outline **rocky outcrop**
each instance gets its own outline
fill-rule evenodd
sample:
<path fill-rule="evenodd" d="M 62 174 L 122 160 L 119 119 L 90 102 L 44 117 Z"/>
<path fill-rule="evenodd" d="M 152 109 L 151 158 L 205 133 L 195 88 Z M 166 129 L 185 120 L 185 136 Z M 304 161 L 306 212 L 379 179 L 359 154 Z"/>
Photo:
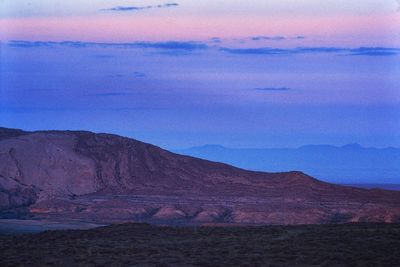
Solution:
<path fill-rule="evenodd" d="M 36 218 L 53 218 L 76 219 L 104 222 L 109 221 L 134 221 L 200 223 L 240 223 L 247 224 L 280 223 L 287 224 L 365 221 L 394 222 L 400 219 L 400 192 L 377 190 L 367 190 L 328 184 L 317 180 L 300 172 L 274 173 L 251 172 L 223 164 L 171 153 L 158 147 L 135 140 L 115 135 L 76 131 L 52 131 L 26 132 L 18 130 L 0 128 L 0 214 L 19 214 L 12 211 L 22 209 L 28 214 Z"/>

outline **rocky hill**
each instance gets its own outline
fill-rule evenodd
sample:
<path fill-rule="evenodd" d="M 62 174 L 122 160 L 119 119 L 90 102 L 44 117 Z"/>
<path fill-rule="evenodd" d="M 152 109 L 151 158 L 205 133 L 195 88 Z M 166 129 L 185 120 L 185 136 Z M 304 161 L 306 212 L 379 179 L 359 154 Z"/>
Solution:
<path fill-rule="evenodd" d="M 27 132 L 19 130 L 0 128 L 0 216 L 4 218 L 17 217 L 32 217 L 38 219 L 84 220 L 102 222 L 141 221 L 158 223 L 183 224 L 197 223 L 206 224 L 292 224 L 370 221 L 379 222 L 393 222 L 400 221 L 400 192 L 380 190 L 369 190 L 335 185 L 322 182 L 300 172 L 272 173 L 247 171 L 224 164 L 175 154 L 152 145 L 120 136 L 79 131 L 49 131 Z"/>
<path fill-rule="evenodd" d="M 208 160 L 221 162 L 246 169 L 258 171 L 269 171 L 278 172 L 288 170 L 300 170 L 312 176 L 325 181 L 343 184 L 365 184 L 383 186 L 387 187 L 391 185 L 393 189 L 400 188 L 395 184 L 400 183 L 400 148 L 390 147 L 382 148 L 364 147 L 358 144 L 348 144 L 343 146 L 321 145 L 307 145 L 296 148 L 230 148 L 217 145 L 206 145 L 187 149 L 175 150 L 172 152 Z"/>

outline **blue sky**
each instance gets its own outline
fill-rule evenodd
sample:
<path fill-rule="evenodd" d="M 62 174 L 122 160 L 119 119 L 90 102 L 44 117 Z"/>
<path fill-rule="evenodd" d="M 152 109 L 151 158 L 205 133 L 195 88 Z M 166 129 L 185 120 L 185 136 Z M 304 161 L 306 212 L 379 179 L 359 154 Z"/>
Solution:
<path fill-rule="evenodd" d="M 0 7 L 0 125 L 30 130 L 47 129 L 80 129 L 121 134 L 169 148 L 181 148 L 205 144 L 219 144 L 232 147 L 294 147 L 306 144 L 326 144 L 341 145 L 354 142 L 367 146 L 400 146 L 400 53 L 399 34 L 394 29 L 400 25 L 396 1 L 303 1 L 229 1 L 179 1 L 71 1 L 59 3 L 52 1 L 17 1 L 1 0 Z"/>

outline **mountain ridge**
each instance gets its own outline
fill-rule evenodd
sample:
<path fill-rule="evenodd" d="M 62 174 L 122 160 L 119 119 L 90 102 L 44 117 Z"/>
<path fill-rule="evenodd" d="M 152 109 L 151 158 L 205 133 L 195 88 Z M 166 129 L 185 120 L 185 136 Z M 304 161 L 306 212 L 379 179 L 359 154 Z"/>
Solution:
<path fill-rule="evenodd" d="M 220 146 L 208 145 L 173 151 L 178 153 L 215 161 L 223 162 L 249 170 L 266 171 L 281 171 L 295 169 L 299 169 L 315 177 L 317 177 L 325 181 L 344 184 L 360 184 L 365 183 L 370 184 L 374 183 L 379 184 L 396 184 L 400 179 L 400 150 L 392 147 L 380 148 L 373 148 L 363 147 L 358 144 L 349 144 L 342 146 L 320 145 L 308 145 L 295 148 L 228 148 Z"/>
<path fill-rule="evenodd" d="M 83 131 L 41 131 L 29 132 L 0 128 L 0 211 L 0 216 L 5 217 L 29 216 L 38 219 L 58 219 L 63 218 L 101 222 L 126 221 L 170 222 L 191 223 L 232 223 L 236 224 L 251 223 L 293 224 L 362 221 L 394 222 L 400 219 L 400 193 L 382 190 L 367 190 L 341 186 L 320 181 L 299 171 L 271 173 L 245 170 L 229 165 L 176 154 L 140 141 L 116 135 Z"/>
<path fill-rule="evenodd" d="M 286 150 L 284 149 L 291 150 L 295 149 L 314 148 L 348 148 L 371 149 L 384 150 L 387 149 L 400 149 L 399 147 L 389 146 L 382 147 L 366 146 L 362 145 L 358 143 L 349 143 L 341 145 L 337 145 L 325 144 L 322 143 L 318 144 L 307 144 L 299 146 L 293 147 L 234 147 L 217 144 L 210 143 L 210 144 L 199 145 L 183 148 L 172 148 L 168 150 L 173 151 L 181 151 L 194 149 L 215 148 L 225 149 L 240 150 Z"/>

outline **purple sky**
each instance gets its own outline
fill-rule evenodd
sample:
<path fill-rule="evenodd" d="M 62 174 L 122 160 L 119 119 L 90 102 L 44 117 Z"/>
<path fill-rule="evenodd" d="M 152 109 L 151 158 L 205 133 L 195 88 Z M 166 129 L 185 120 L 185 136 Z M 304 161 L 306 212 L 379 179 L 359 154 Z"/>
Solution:
<path fill-rule="evenodd" d="M 254 1 L 250 7 L 245 1 L 232 1 L 230 6 L 225 6 L 226 1 L 182 1 L 178 2 L 122 1 L 73 1 L 57 5 L 52 1 L 21 1 L 1 0 L 0 5 L 0 125 L 28 129 L 82 129 L 127 135 L 168 148 L 180 148 L 211 143 L 234 147 L 292 147 L 307 144 L 324 143 L 338 145 L 357 142 L 367 146 L 400 146 L 400 34 L 394 30 L 400 28 L 397 1 L 328 1 L 322 6 L 319 1 Z"/>

